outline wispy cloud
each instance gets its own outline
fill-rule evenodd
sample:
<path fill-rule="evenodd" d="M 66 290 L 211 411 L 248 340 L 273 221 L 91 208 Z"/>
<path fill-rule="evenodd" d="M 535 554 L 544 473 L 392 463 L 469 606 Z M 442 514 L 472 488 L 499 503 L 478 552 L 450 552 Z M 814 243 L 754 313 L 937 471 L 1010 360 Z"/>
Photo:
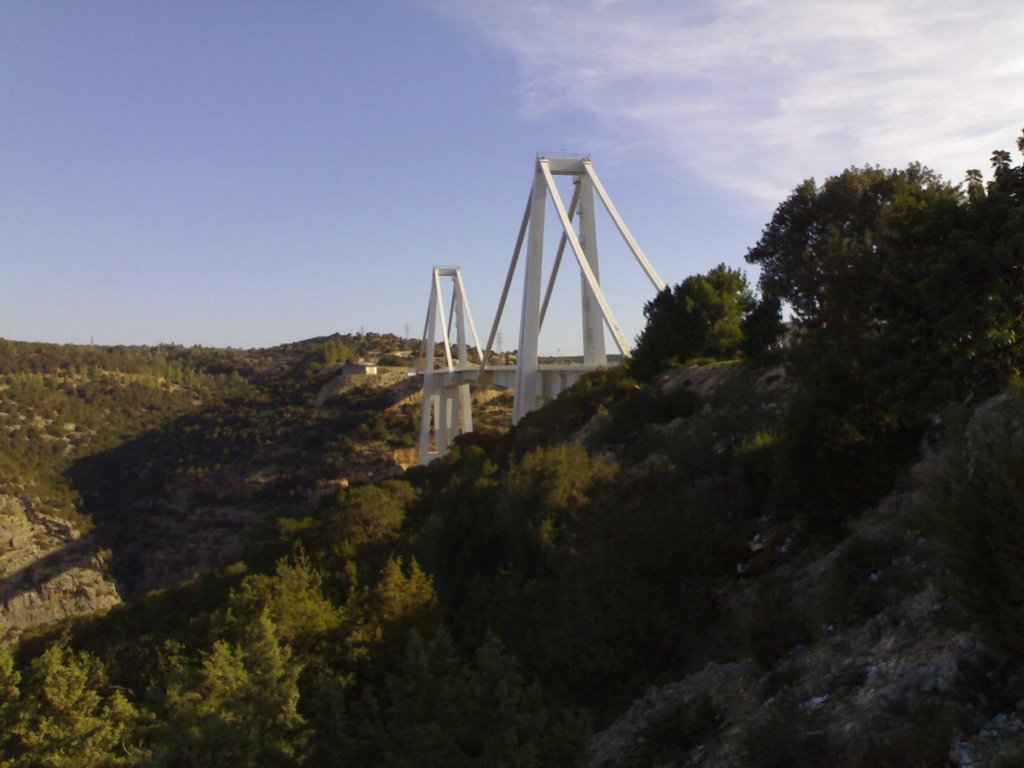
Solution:
<path fill-rule="evenodd" d="M 513 55 L 522 73 L 521 102 L 525 115 L 539 118 L 554 110 L 574 110 L 592 114 L 601 130 L 594 143 L 663 152 L 681 171 L 744 195 L 753 202 L 777 202 L 806 176 L 825 177 L 852 165 L 903 166 L 916 159 L 958 182 L 967 168 L 985 166 L 990 149 L 1010 147 L 1024 124 L 1024 7 L 1020 0 L 747 0 L 551 0 L 427 0 L 436 10 L 472 26 L 480 36 Z"/>

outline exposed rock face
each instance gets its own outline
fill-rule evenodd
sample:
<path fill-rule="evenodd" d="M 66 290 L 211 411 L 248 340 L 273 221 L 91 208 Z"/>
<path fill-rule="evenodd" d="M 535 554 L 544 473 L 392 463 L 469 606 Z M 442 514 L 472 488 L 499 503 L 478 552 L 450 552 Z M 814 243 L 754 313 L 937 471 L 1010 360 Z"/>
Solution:
<path fill-rule="evenodd" d="M 844 765 L 901 764 L 979 766 L 993 765 L 1001 755 L 1014 754 L 1024 745 L 1024 725 L 1018 715 L 1024 700 L 1023 671 L 996 657 L 979 636 L 951 620 L 953 605 L 931 577 L 936 573 L 934 543 L 915 534 L 908 520 L 914 510 L 916 495 L 909 491 L 891 496 L 851 525 L 851 534 L 871 546 L 893 546 L 893 558 L 882 558 L 879 570 L 865 575 L 865 583 L 888 585 L 876 614 L 864 618 L 851 611 L 847 619 L 811 627 L 811 640 L 791 646 L 769 670 L 749 660 L 714 663 L 676 683 L 651 689 L 590 743 L 588 765 L 593 768 L 639 765 L 725 767 L 752 764 Z M 824 582 L 852 543 L 848 538 L 833 549 L 797 562 L 776 551 L 772 578 L 787 585 L 788 604 L 802 617 L 823 616 Z M 727 610 L 737 609 L 757 592 L 757 579 L 739 581 L 722 596 Z M 751 752 L 762 745 L 793 758 L 764 762 Z M 979 679 L 984 679 L 986 695 L 979 695 Z"/>
<path fill-rule="evenodd" d="M 180 512 L 175 510 L 151 511 L 147 519 L 147 530 L 118 552 L 118 576 L 122 578 L 127 599 L 132 599 L 151 590 L 170 587 L 198 574 L 209 572 L 242 559 L 247 533 L 263 518 L 257 510 L 245 504 L 234 504 L 225 502 L 191 506 Z"/>
<path fill-rule="evenodd" d="M 971 480 L 984 483 L 999 482 L 999 475 L 1004 469 L 999 463 L 1024 452 L 1024 398 L 1017 394 L 1006 393 L 992 398 L 981 404 L 971 417 L 964 436 L 968 462 L 968 472 Z"/>
<path fill-rule="evenodd" d="M 114 584 L 105 572 L 109 553 L 98 549 L 88 538 L 82 538 L 72 524 L 36 509 L 32 503 L 10 496 L 0 496 L 0 642 L 11 642 L 27 629 L 50 624 L 63 619 L 107 610 L 122 601 Z"/>
<path fill-rule="evenodd" d="M 415 382 L 410 382 L 406 369 L 386 369 L 372 375 L 346 374 L 342 373 L 342 365 L 338 364 L 324 367 L 318 374 L 318 378 L 326 380 L 319 390 L 315 402 L 316 407 L 320 408 L 324 406 L 333 398 L 355 387 L 390 388 L 403 392 L 407 390 L 416 391 Z"/>
<path fill-rule="evenodd" d="M 749 764 L 752 735 L 774 728 L 793 730 L 787 738 L 821 760 L 801 763 L 827 765 L 832 755 L 861 753 L 901 723 L 908 712 L 941 714 L 953 699 L 962 701 L 970 686 L 965 680 L 989 658 L 987 649 L 974 636 L 942 627 L 937 619 L 943 608 L 943 597 L 931 586 L 857 628 L 833 632 L 807 648 L 797 648 L 769 673 L 750 661 L 710 665 L 677 683 L 651 689 L 607 729 L 591 739 L 589 768 L 609 768 L 642 764 L 645 759 L 663 767 L 697 765 L 720 768 Z M 981 749 L 977 734 L 960 734 L 948 748 L 963 755 L 962 764 L 970 764 Z M 681 749 L 671 754 L 653 754 L 647 744 L 654 739 L 665 740 L 665 732 L 673 732 Z M 702 707 L 713 713 L 714 724 L 701 725 L 695 713 Z"/>

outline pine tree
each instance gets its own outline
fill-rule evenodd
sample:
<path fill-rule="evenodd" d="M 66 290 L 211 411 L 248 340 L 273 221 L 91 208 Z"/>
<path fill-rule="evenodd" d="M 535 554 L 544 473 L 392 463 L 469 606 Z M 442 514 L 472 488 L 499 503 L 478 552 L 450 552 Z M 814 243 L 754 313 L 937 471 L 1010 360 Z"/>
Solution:
<path fill-rule="evenodd" d="M 15 669 L 12 656 L 6 647 L 0 646 L 0 768 L 8 768 L 15 764 L 6 760 L 8 753 L 8 747 L 15 722 L 15 707 L 19 698 L 20 673 Z"/>
<path fill-rule="evenodd" d="M 322 644 L 331 631 L 337 628 L 341 621 L 343 612 L 329 601 L 323 593 L 321 572 L 313 566 L 302 551 L 278 562 L 274 575 L 253 575 L 247 577 L 229 599 L 225 631 L 230 635 L 233 622 L 248 626 L 266 611 L 274 626 L 277 639 L 288 646 L 304 660 L 323 653 Z"/>
<path fill-rule="evenodd" d="M 90 654 L 71 651 L 62 641 L 52 645 L 30 664 L 12 733 L 18 753 L 17 765 L 42 768 L 86 768 L 92 766 L 133 765 L 138 756 L 127 746 L 138 714 L 120 691 L 104 692 L 108 685 L 105 669 L 100 661 Z"/>
<path fill-rule="evenodd" d="M 415 558 L 411 559 L 407 576 L 401 558 L 389 558 L 376 585 L 359 593 L 351 603 L 355 610 L 351 614 L 348 641 L 350 659 L 365 661 L 372 658 L 376 666 L 390 667 L 402 660 L 410 631 L 431 633 L 440 621 L 437 597 L 430 579 L 421 569 Z"/>
<path fill-rule="evenodd" d="M 304 721 L 298 712 L 299 692 L 297 682 L 300 667 L 292 661 L 288 648 L 279 644 L 269 613 L 265 611 L 251 624 L 241 644 L 235 645 L 219 640 L 189 679 L 172 682 L 167 693 L 168 721 L 158 738 L 156 761 L 158 765 L 181 765 L 218 767 L 251 766 L 284 766 L 295 764 L 304 742 Z"/>
<path fill-rule="evenodd" d="M 582 753 L 587 728 L 580 719 L 562 711 L 551 711 L 545 706 L 539 687 L 525 684 L 514 658 L 504 651 L 499 640 L 491 635 L 478 650 L 472 664 L 457 658 L 450 636 L 443 629 L 427 642 L 414 633 L 400 675 L 390 676 L 387 684 L 392 704 L 388 707 L 384 765 L 402 768 L 424 765 L 476 768 L 529 768 L 545 765 L 572 765 Z"/>

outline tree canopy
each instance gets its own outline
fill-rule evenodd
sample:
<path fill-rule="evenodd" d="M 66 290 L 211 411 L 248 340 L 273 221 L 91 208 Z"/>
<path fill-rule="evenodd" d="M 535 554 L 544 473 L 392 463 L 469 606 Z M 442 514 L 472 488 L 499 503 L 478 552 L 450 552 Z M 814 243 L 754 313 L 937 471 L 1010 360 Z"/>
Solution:
<path fill-rule="evenodd" d="M 746 260 L 761 267 L 760 287 L 765 297 L 786 303 L 791 309 L 795 326 L 786 366 L 801 388 L 789 422 L 791 445 L 802 447 L 792 456 L 792 470 L 810 472 L 837 494 L 854 499 L 880 481 L 884 484 L 918 439 L 927 419 L 947 402 L 991 394 L 1022 369 L 1021 342 L 1024 338 L 1024 168 L 1011 166 L 1008 152 L 993 155 L 994 179 L 982 189 L 977 172 L 969 172 L 965 191 L 915 163 L 905 169 L 851 168 L 819 185 L 806 180 L 780 205 Z M 867 448 L 883 449 L 874 454 L 892 457 L 892 467 L 863 466 Z"/>
<path fill-rule="evenodd" d="M 631 370 L 638 379 L 645 380 L 673 365 L 699 358 L 730 359 L 739 353 L 742 339 L 741 322 L 743 317 L 755 304 L 745 276 L 741 271 L 720 264 L 705 274 L 692 276 L 672 288 L 667 287 L 643 307 L 647 324 L 638 338 L 631 362 Z"/>

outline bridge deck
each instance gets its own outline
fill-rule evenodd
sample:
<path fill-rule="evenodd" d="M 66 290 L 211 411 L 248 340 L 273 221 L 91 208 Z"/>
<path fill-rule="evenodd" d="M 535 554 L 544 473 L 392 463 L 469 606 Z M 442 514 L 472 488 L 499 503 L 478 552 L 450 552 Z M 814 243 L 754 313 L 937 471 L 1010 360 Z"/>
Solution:
<path fill-rule="evenodd" d="M 477 382 L 496 386 L 511 387 L 515 384 L 504 382 L 514 382 L 517 369 L 515 365 L 489 365 L 481 371 L 480 365 L 472 365 L 449 370 L 441 369 L 433 371 L 430 375 L 443 386 Z M 583 374 L 607 366 L 599 365 L 584 365 L 577 363 L 559 363 L 545 364 L 541 363 L 538 368 L 542 378 L 562 376 L 571 376 L 573 382 Z M 424 372 L 413 369 L 410 373 L 421 379 L 425 376 Z"/>
<path fill-rule="evenodd" d="M 516 388 L 517 368 L 513 365 L 488 365 L 482 372 L 479 365 L 449 370 L 436 370 L 431 373 L 433 386 L 440 388 L 458 387 L 463 384 L 490 386 L 512 389 Z M 537 374 L 539 381 L 536 390 L 542 400 L 551 400 L 577 382 L 581 375 L 606 366 L 574 363 L 540 364 Z M 417 376 L 422 380 L 426 376 L 421 371 Z"/>

